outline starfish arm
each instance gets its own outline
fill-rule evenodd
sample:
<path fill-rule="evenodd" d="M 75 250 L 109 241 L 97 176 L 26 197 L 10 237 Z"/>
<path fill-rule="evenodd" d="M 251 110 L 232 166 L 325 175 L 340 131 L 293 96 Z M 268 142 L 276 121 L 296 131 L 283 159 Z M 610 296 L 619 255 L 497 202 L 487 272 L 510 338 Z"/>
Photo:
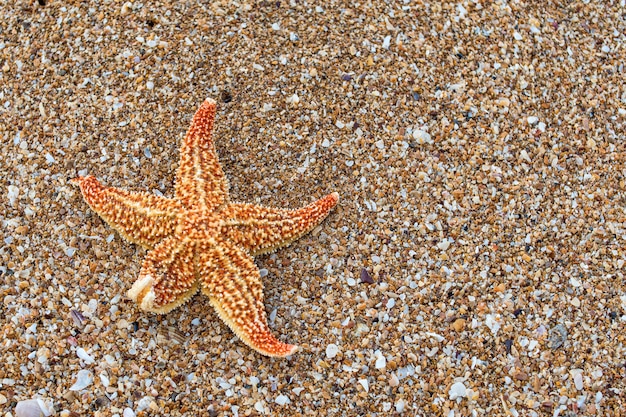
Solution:
<path fill-rule="evenodd" d="M 175 197 L 187 208 L 202 208 L 211 210 L 224 203 L 228 195 L 228 184 L 218 159 L 212 138 L 212 133 L 216 111 L 216 102 L 211 99 L 206 99 L 194 116 L 191 125 L 184 138 L 180 153 L 180 165 L 177 172 L 176 178 Z"/>
<path fill-rule="evenodd" d="M 161 239 L 174 233 L 178 221 L 177 216 L 181 208 L 179 203 L 174 200 L 145 193 L 136 193 L 102 185 L 95 177 L 91 176 L 73 178 L 72 182 L 78 185 L 87 204 L 104 220 L 127 240 L 149 249 L 153 248 Z"/>
<path fill-rule="evenodd" d="M 188 301 L 198 291 L 198 284 L 195 272 L 194 251 L 194 245 L 181 241 L 175 237 L 168 237 L 147 254 L 137 280 L 128 292 L 128 296 L 139 305 L 141 309 L 161 314 L 166 313 Z"/>
<path fill-rule="evenodd" d="M 263 288 L 259 271 L 250 255 L 241 248 L 220 240 L 211 239 L 204 244 L 198 256 L 198 273 L 203 293 L 207 295 L 219 316 L 244 343 L 260 353 L 267 356 L 282 357 L 290 355 L 295 352 L 298 346 L 282 343 L 273 336 L 268 327 L 265 309 L 263 303 Z"/>
<path fill-rule="evenodd" d="M 224 208 L 224 218 L 228 219 L 223 232 L 226 237 L 235 244 L 243 247 L 253 256 L 273 251 L 281 247 L 288 245 L 317 226 L 329 213 L 337 203 L 340 196 L 336 193 L 332 193 L 302 208 L 294 210 L 268 208 L 250 204 L 234 203 Z"/>

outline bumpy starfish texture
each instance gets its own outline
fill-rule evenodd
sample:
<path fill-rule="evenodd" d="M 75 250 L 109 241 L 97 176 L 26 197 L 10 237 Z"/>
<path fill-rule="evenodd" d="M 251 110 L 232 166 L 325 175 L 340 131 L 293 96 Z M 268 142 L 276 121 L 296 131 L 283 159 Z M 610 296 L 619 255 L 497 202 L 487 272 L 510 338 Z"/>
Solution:
<path fill-rule="evenodd" d="M 219 316 L 243 342 L 264 355 L 281 357 L 294 353 L 298 346 L 283 343 L 276 339 L 269 330 L 263 300 L 263 287 L 259 271 L 251 256 L 270 252 L 287 245 L 308 232 L 321 222 L 338 202 L 339 196 L 336 192 L 297 210 L 269 208 L 251 204 L 229 202 L 228 184 L 218 160 L 212 138 L 212 133 L 216 109 L 216 102 L 208 98 L 194 116 L 181 148 L 180 163 L 176 177 L 175 195 L 173 199 L 142 193 L 130 192 L 102 185 L 94 176 L 78 177 L 71 181 L 79 186 L 85 200 L 95 212 L 126 239 L 148 249 L 139 277 L 128 292 L 129 297 L 138 303 L 141 309 L 158 313 L 166 313 L 186 302 L 200 289 L 209 299 Z"/>

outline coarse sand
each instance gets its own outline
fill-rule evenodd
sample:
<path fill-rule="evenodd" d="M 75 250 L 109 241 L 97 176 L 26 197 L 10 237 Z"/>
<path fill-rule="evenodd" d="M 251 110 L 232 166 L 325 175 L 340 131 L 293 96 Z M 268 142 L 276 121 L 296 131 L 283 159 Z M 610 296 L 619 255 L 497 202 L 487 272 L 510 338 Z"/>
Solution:
<path fill-rule="evenodd" d="M 4 416 L 305 416 L 618 416 L 626 414 L 626 317 L 625 247 L 626 1 L 315 1 L 146 1 L 0 0 L 0 413 Z M 86 205 L 70 178 L 91 173 L 110 186 L 171 196 L 181 140 L 196 109 L 207 96 L 218 100 L 215 142 L 234 200 L 279 207 L 298 207 L 336 190 L 341 203 L 319 227 L 287 248 L 255 259 L 265 276 L 265 303 L 273 334 L 302 348 L 287 360 L 263 357 L 238 340 L 201 295 L 164 316 L 143 312 L 125 294 L 137 277 L 146 250 L 123 240 Z"/>

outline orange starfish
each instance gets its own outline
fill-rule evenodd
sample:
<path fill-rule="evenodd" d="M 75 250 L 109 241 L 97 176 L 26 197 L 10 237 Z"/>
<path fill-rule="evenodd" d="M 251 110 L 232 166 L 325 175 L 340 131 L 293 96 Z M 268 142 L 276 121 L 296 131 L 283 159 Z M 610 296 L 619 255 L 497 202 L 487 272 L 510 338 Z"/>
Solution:
<path fill-rule="evenodd" d="M 176 178 L 175 195 L 172 199 L 144 193 L 135 193 L 102 185 L 92 176 L 75 178 L 88 205 L 124 238 L 149 250 L 142 266 L 139 277 L 127 294 L 140 305 L 141 309 L 158 313 L 166 313 L 186 302 L 201 288 L 220 317 L 243 342 L 264 355 L 281 357 L 292 354 L 298 347 L 280 342 L 271 333 L 268 327 L 263 301 L 263 287 L 259 271 L 251 256 L 270 252 L 289 244 L 311 230 L 323 220 L 337 203 L 339 197 L 336 192 L 297 210 L 268 208 L 251 204 L 229 202 L 228 184 L 217 157 L 212 138 L 216 104 L 214 100 L 207 99 L 193 117 L 192 123 L 184 139 Z"/>

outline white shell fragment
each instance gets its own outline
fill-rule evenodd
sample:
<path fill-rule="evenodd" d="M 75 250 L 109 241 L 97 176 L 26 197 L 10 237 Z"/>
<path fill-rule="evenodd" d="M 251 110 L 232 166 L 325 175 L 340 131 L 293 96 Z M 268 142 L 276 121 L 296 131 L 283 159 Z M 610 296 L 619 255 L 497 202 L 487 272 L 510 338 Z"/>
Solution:
<path fill-rule="evenodd" d="M 458 398 L 462 398 L 466 396 L 467 392 L 465 385 L 461 382 L 456 382 L 450 387 L 449 392 L 449 396 L 450 400 L 455 400 Z"/>
<path fill-rule="evenodd" d="M 290 399 L 285 395 L 281 394 L 276 397 L 275 402 L 279 405 L 285 405 L 290 403 Z"/>
<path fill-rule="evenodd" d="M 417 129 L 418 130 L 414 130 L 412 135 L 418 144 L 432 144 L 433 142 L 429 133 L 423 130 Z"/>
<path fill-rule="evenodd" d="M 377 358 L 375 364 L 376 369 L 385 369 L 386 367 L 387 362 L 385 356 L 379 351 L 376 352 Z"/>
<path fill-rule="evenodd" d="M 81 348 L 77 348 L 76 352 L 78 357 L 83 360 L 85 364 L 89 365 L 94 363 L 94 358 L 86 352 L 84 348 L 80 347 Z"/>
<path fill-rule="evenodd" d="M 39 399 L 31 399 L 27 400 L 19 401 L 16 406 L 14 411 L 16 417 L 49 417 L 52 413 L 47 407 L 43 400 Z"/>
<path fill-rule="evenodd" d="M 84 389 L 93 383 L 93 378 L 92 373 L 88 370 L 80 370 L 76 376 L 76 381 L 69 389 L 72 391 L 79 391 Z"/>
<path fill-rule="evenodd" d="M 329 359 L 335 358 L 339 351 L 339 347 L 335 344 L 329 344 L 326 348 L 326 355 L 328 359 Z"/>

